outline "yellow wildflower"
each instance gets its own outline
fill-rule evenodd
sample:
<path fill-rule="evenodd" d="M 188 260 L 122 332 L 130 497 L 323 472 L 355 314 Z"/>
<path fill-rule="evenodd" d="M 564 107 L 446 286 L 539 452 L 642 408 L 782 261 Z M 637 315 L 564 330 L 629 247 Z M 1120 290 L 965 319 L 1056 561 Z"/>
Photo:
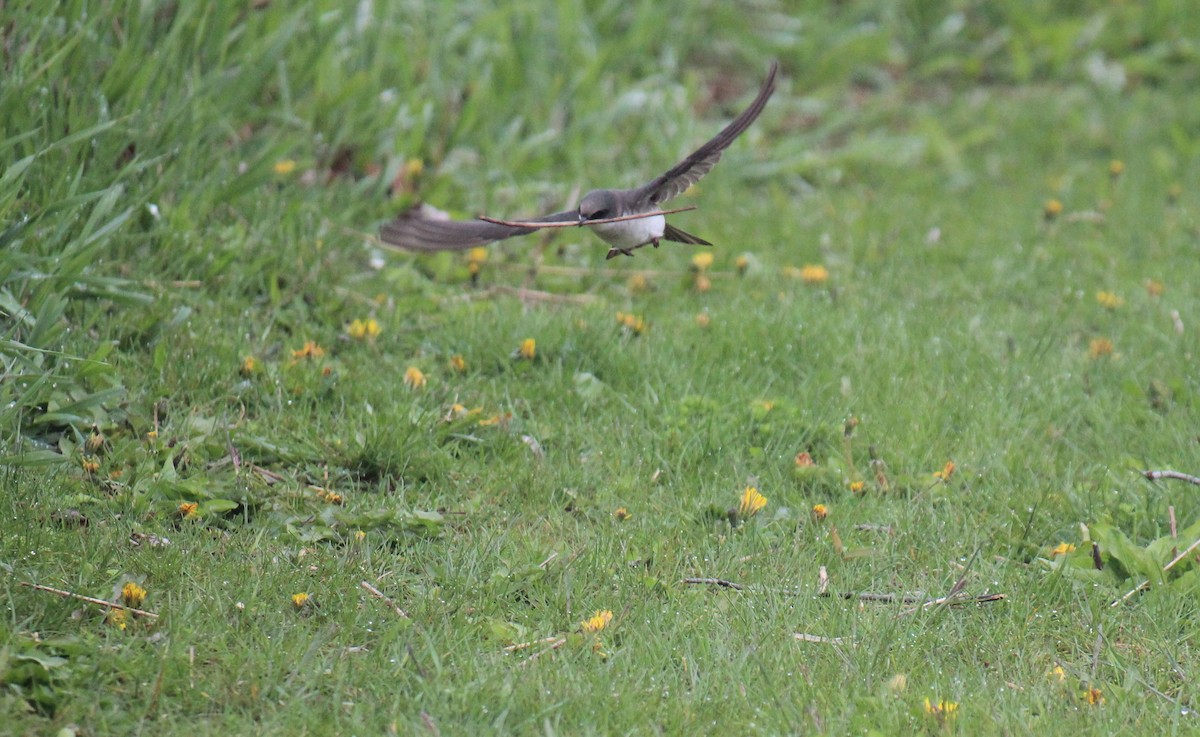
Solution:
<path fill-rule="evenodd" d="M 350 337 L 358 340 L 371 339 L 375 338 L 381 333 L 381 329 L 376 319 L 372 318 L 363 319 L 356 319 L 351 322 L 347 328 L 347 333 Z"/>
<path fill-rule="evenodd" d="M 639 272 L 631 275 L 627 282 L 627 287 L 631 293 L 642 293 L 648 291 L 651 286 L 649 281 L 645 274 Z"/>
<path fill-rule="evenodd" d="M 132 582 L 128 582 L 122 587 L 121 598 L 124 606 L 132 608 L 140 608 L 147 595 L 147 591 L 136 583 Z"/>
<path fill-rule="evenodd" d="M 707 251 L 702 251 L 695 254 L 691 261 L 692 267 L 695 271 L 704 272 L 713 265 L 714 257 L 712 253 Z"/>
<path fill-rule="evenodd" d="M 1119 177 L 1124 172 L 1125 166 L 1122 160 L 1114 159 L 1109 163 L 1109 172 L 1111 177 L 1115 178 Z"/>
<path fill-rule="evenodd" d="M 157 430 L 152 430 L 148 432 L 146 436 L 148 441 L 153 441 L 157 439 L 159 434 Z"/>
<path fill-rule="evenodd" d="M 341 494 L 330 492 L 325 494 L 323 498 L 327 503 L 335 505 L 344 505 L 344 498 Z"/>
<path fill-rule="evenodd" d="M 799 277 L 801 281 L 807 284 L 820 284 L 826 282 L 829 277 L 829 271 L 822 265 L 804 265 L 799 272 Z"/>
<path fill-rule="evenodd" d="M 775 406 L 775 402 L 767 400 L 757 400 L 752 403 L 754 407 L 762 411 L 763 414 L 768 413 L 773 410 Z"/>
<path fill-rule="evenodd" d="M 824 520 L 828 514 L 828 510 L 825 504 L 817 504 L 812 506 L 812 514 L 816 520 Z"/>
<path fill-rule="evenodd" d="M 88 453 L 96 453 L 103 448 L 105 441 L 104 435 L 99 432 L 94 430 L 89 436 L 85 443 L 85 448 Z"/>
<path fill-rule="evenodd" d="M 260 367 L 259 361 L 253 356 L 245 356 L 241 362 L 239 370 L 241 375 L 245 377 L 251 376 L 259 371 Z"/>
<path fill-rule="evenodd" d="M 1165 287 L 1162 282 L 1152 279 L 1147 278 L 1144 282 L 1144 286 L 1148 295 L 1153 298 L 1160 297 L 1165 291 Z"/>
<path fill-rule="evenodd" d="M 357 530 L 354 534 L 354 538 L 356 542 L 361 543 L 365 541 L 366 537 L 366 532 L 362 530 Z"/>
<path fill-rule="evenodd" d="M 948 481 L 953 474 L 956 467 L 954 461 L 948 461 L 943 468 L 943 469 L 933 474 L 934 478 L 943 481 Z"/>
<path fill-rule="evenodd" d="M 936 717 L 941 721 L 954 718 L 958 708 L 958 703 L 945 700 L 931 701 L 928 697 L 924 701 L 924 708 L 926 713 Z"/>
<path fill-rule="evenodd" d="M 862 494 L 865 490 L 865 482 L 860 480 L 854 481 L 849 484 L 850 491 L 854 494 Z"/>
<path fill-rule="evenodd" d="M 1055 680 L 1061 683 L 1066 680 L 1066 673 L 1064 668 L 1060 665 L 1056 665 L 1050 672 L 1049 677 L 1051 680 Z"/>
<path fill-rule="evenodd" d="M 628 332 L 639 335 L 645 331 L 646 325 L 643 318 L 632 313 L 616 312 L 616 321 Z"/>
<path fill-rule="evenodd" d="M 1111 340 L 1106 338 L 1092 338 L 1089 343 L 1089 349 L 1088 353 L 1090 358 L 1097 359 L 1112 355 L 1114 351 L 1114 346 Z"/>
<path fill-rule="evenodd" d="M 460 354 L 456 354 L 451 357 L 449 363 L 452 370 L 457 373 L 465 373 L 467 370 L 467 365 L 464 357 Z"/>
<path fill-rule="evenodd" d="M 748 485 L 743 492 L 739 502 L 738 511 L 739 516 L 747 518 L 755 515 L 765 507 L 768 502 L 767 498 L 760 493 L 757 488 Z"/>
<path fill-rule="evenodd" d="M 512 417 L 512 413 L 504 413 L 498 414 L 479 420 L 478 426 L 482 427 L 499 426 L 506 426 Z"/>
<path fill-rule="evenodd" d="M 1107 309 L 1116 309 L 1120 307 L 1124 304 L 1124 299 L 1113 292 L 1101 290 L 1097 292 L 1095 296 L 1098 303 L 1103 307 Z"/>
<path fill-rule="evenodd" d="M 293 594 L 291 600 L 296 609 L 302 609 L 310 605 L 311 598 L 309 594 L 304 592 Z"/>
<path fill-rule="evenodd" d="M 709 291 L 712 286 L 711 280 L 703 273 L 698 273 L 695 278 L 695 287 L 697 291 L 703 293 Z"/>
<path fill-rule="evenodd" d="M 807 468 L 815 465 L 810 453 L 806 451 L 801 451 L 796 454 L 794 461 L 796 468 Z"/>
<path fill-rule="evenodd" d="M 707 329 L 711 323 L 711 317 L 706 313 L 698 313 L 695 317 L 696 326 Z"/>
<path fill-rule="evenodd" d="M 744 254 L 739 256 L 738 256 L 735 262 L 735 267 L 739 275 L 744 275 L 750 267 L 750 258 Z"/>
<path fill-rule="evenodd" d="M 599 632 L 606 628 L 613 618 L 613 612 L 610 610 L 598 610 L 589 618 L 581 623 L 581 628 L 584 633 L 590 634 L 594 634 Z"/>
<path fill-rule="evenodd" d="M 1070 554 L 1076 550 L 1076 545 L 1065 542 L 1061 542 L 1051 550 L 1051 555 L 1056 556 Z"/>
<path fill-rule="evenodd" d="M 614 512 L 614 517 L 619 521 L 623 522 L 631 519 L 632 515 L 625 507 L 618 507 Z"/>
<path fill-rule="evenodd" d="M 121 609 L 110 609 L 106 616 L 107 623 L 120 629 L 125 630 L 128 624 L 128 618 L 125 610 Z"/>
<path fill-rule="evenodd" d="M 1100 689 L 1093 687 L 1084 692 L 1084 697 L 1087 703 L 1094 706 L 1104 704 L 1105 699 Z"/>
<path fill-rule="evenodd" d="M 519 357 L 523 359 L 532 361 L 536 356 L 536 342 L 534 338 L 526 338 L 521 343 L 518 350 Z"/>
<path fill-rule="evenodd" d="M 90 475 L 98 472 L 100 467 L 100 463 L 91 456 L 82 458 L 81 465 L 84 472 Z"/>
<path fill-rule="evenodd" d="M 198 507 L 198 503 L 194 502 L 183 502 L 178 505 L 177 510 L 178 514 L 185 519 L 199 519 Z"/>
<path fill-rule="evenodd" d="M 1046 220 L 1052 220 L 1058 217 L 1062 212 L 1064 208 L 1063 203 L 1057 199 L 1051 198 L 1044 203 L 1043 210 L 1043 215 Z"/>
<path fill-rule="evenodd" d="M 467 255 L 468 261 L 482 263 L 488 260 L 489 252 L 487 248 L 483 247 L 475 247 L 468 250 Z"/>
<path fill-rule="evenodd" d="M 413 157 L 407 160 L 404 166 L 404 173 L 410 179 L 418 176 L 423 173 L 424 167 L 424 163 L 422 159 Z"/>
<path fill-rule="evenodd" d="M 284 159 L 276 162 L 273 166 L 274 172 L 279 175 L 286 175 L 292 173 L 296 168 L 296 161 L 289 159 Z"/>
<path fill-rule="evenodd" d="M 300 349 L 292 351 L 293 358 L 297 359 L 308 358 L 319 358 L 324 356 L 325 352 L 323 348 L 319 346 L 316 342 L 308 339 Z"/>
<path fill-rule="evenodd" d="M 409 366 L 404 373 L 403 382 L 411 389 L 418 389 L 424 387 L 427 381 L 425 374 L 421 370 L 414 366 Z"/>

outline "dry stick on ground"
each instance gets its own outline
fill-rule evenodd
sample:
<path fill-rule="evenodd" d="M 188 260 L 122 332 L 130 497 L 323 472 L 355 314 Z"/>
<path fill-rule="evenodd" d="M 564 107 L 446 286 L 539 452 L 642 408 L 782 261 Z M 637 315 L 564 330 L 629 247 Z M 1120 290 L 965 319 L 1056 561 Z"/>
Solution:
<path fill-rule="evenodd" d="M 1183 551 L 1165 565 L 1163 569 L 1164 573 L 1169 570 L 1186 557 L 1200 545 L 1200 539 L 1197 539 Z M 1111 604 L 1110 607 L 1116 607 L 1129 599 L 1136 594 L 1150 587 L 1150 581 L 1146 580 L 1129 592 Z"/>
<path fill-rule="evenodd" d="M 365 580 L 360 583 L 361 587 L 377 598 L 381 599 L 399 615 L 403 618 L 410 619 L 408 613 L 396 604 L 391 598 L 384 594 L 377 588 Z"/>
<path fill-rule="evenodd" d="M 698 209 L 694 205 L 681 208 L 641 213 L 610 218 L 587 220 L 576 222 L 567 221 L 559 222 L 517 221 L 503 220 L 481 215 L 477 219 L 490 223 L 504 226 L 520 228 L 555 228 L 578 227 L 621 222 L 658 216 L 664 216 Z"/>
<path fill-rule="evenodd" d="M 25 582 L 20 582 L 21 585 L 38 590 L 55 594 L 63 597 L 81 600 L 114 610 L 124 610 L 138 615 L 156 619 L 159 615 L 155 613 L 106 601 L 104 600 L 54 588 L 42 585 Z"/>
<path fill-rule="evenodd" d="M 815 594 L 821 597 L 879 603 L 919 604 L 926 607 L 941 604 L 950 604 L 989 603 L 1006 599 L 1006 594 L 987 594 L 969 597 L 954 595 L 931 600 L 923 595 L 912 595 L 868 592 L 831 592 L 821 588 Z M 685 578 L 680 582 L 691 585 L 704 585 L 741 591 L 750 589 L 744 584 L 718 578 Z M 780 591 L 779 593 L 802 595 L 802 591 Z"/>
<path fill-rule="evenodd" d="M 1172 470 L 1147 470 L 1142 472 L 1143 476 L 1150 480 L 1171 479 L 1185 481 L 1195 485 L 1200 485 L 1200 476 L 1196 476 Z"/>

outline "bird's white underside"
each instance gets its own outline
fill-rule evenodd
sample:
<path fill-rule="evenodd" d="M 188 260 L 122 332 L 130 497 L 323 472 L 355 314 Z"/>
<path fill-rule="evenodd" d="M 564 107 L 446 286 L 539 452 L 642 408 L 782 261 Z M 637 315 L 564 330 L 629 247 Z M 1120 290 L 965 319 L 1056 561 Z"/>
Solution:
<path fill-rule="evenodd" d="M 651 217 L 597 225 L 590 227 L 594 232 L 607 243 L 617 249 L 630 249 L 646 244 L 655 239 L 661 239 L 665 231 L 665 216 L 659 215 Z"/>

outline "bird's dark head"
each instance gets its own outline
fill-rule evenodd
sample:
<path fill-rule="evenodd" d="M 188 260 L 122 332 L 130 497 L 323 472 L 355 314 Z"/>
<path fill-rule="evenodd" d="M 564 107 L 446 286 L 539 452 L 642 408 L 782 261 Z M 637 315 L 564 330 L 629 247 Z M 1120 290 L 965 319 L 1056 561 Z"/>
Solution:
<path fill-rule="evenodd" d="M 619 216 L 616 198 L 612 190 L 596 190 L 586 193 L 579 205 L 579 213 L 581 221 L 611 218 Z"/>

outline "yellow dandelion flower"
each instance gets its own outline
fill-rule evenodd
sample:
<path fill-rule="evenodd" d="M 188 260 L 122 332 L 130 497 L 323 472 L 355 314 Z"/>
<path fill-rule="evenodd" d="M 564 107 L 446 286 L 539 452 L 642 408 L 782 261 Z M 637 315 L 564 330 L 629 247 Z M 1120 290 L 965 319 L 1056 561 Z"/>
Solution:
<path fill-rule="evenodd" d="M 366 537 L 366 532 L 362 530 L 357 530 L 354 534 L 354 538 L 356 542 L 361 543 L 365 541 Z"/>
<path fill-rule="evenodd" d="M 646 275 L 639 272 L 631 275 L 627 282 L 627 287 L 631 293 L 642 293 L 648 291 L 651 287 L 650 283 Z"/>
<path fill-rule="evenodd" d="M 850 491 L 854 494 L 859 494 L 864 493 L 865 489 L 865 482 L 860 480 L 854 481 L 849 484 Z"/>
<path fill-rule="evenodd" d="M 1064 668 L 1060 665 L 1056 665 L 1050 672 L 1048 677 L 1052 680 L 1059 682 L 1065 682 L 1066 678 L 1066 673 Z"/>
<path fill-rule="evenodd" d="M 1084 692 L 1084 697 L 1087 703 L 1094 706 L 1102 705 L 1105 701 L 1105 699 L 1100 689 L 1093 687 Z"/>
<path fill-rule="evenodd" d="M 422 174 L 425 166 L 422 159 L 413 157 L 407 160 L 404 166 L 404 174 L 410 179 L 418 176 Z"/>
<path fill-rule="evenodd" d="M 534 338 L 526 338 L 521 343 L 518 350 L 520 358 L 532 361 L 536 356 L 536 342 Z"/>
<path fill-rule="evenodd" d="M 750 267 L 750 258 L 744 254 L 739 256 L 738 256 L 735 262 L 735 267 L 739 275 L 744 275 Z"/>
<path fill-rule="evenodd" d="M 584 633 L 593 634 L 600 632 L 607 627 L 613 618 L 613 612 L 610 610 L 598 610 L 589 618 L 581 623 L 581 628 Z"/>
<path fill-rule="evenodd" d="M 945 700 L 931 701 L 928 697 L 924 701 L 924 708 L 926 713 L 934 716 L 941 720 L 955 717 L 958 707 L 958 703 Z"/>
<path fill-rule="evenodd" d="M 953 461 L 949 461 L 944 465 L 943 469 L 933 474 L 934 478 L 943 481 L 948 481 L 954 473 L 956 466 Z"/>
<path fill-rule="evenodd" d="M 403 380 L 406 386 L 411 389 L 418 389 L 424 387 L 427 381 L 425 374 L 421 370 L 414 366 L 409 366 L 406 370 L 404 374 Z"/>
<path fill-rule="evenodd" d="M 468 250 L 466 254 L 466 257 L 468 261 L 482 264 L 488 260 L 489 252 L 487 248 L 483 247 L 476 247 Z"/>
<path fill-rule="evenodd" d="M 105 441 L 105 436 L 97 431 L 93 431 L 88 437 L 85 443 L 85 448 L 88 453 L 96 453 L 103 448 Z"/>
<path fill-rule="evenodd" d="M 797 468 L 808 468 L 816 465 L 810 453 L 806 451 L 800 451 L 795 455 L 794 463 Z"/>
<path fill-rule="evenodd" d="M 710 268 L 714 261 L 714 256 L 711 252 L 705 251 L 697 252 L 692 258 L 691 263 L 693 269 L 699 272 L 703 272 Z"/>
<path fill-rule="evenodd" d="M 1113 159 L 1109 165 L 1109 172 L 1111 177 L 1115 178 L 1119 177 L 1124 172 L 1125 168 L 1124 162 L 1118 159 Z"/>
<path fill-rule="evenodd" d="M 200 515 L 198 511 L 198 503 L 194 502 L 183 502 L 178 505 L 177 511 L 180 516 L 185 519 L 198 519 Z"/>
<path fill-rule="evenodd" d="M 804 265 L 799 272 L 799 277 L 801 281 L 807 284 L 820 284 L 826 282 L 829 277 L 829 273 L 826 267 L 822 265 Z"/>
<path fill-rule="evenodd" d="M 323 497 L 326 503 L 334 505 L 344 505 L 344 498 L 341 494 L 330 492 Z"/>
<path fill-rule="evenodd" d="M 711 280 L 703 273 L 700 273 L 696 275 L 694 284 L 695 288 L 698 292 L 704 293 L 710 290 L 712 286 Z"/>
<path fill-rule="evenodd" d="M 274 172 L 279 175 L 286 175 L 291 173 L 295 170 L 297 165 L 295 161 L 290 159 L 284 159 L 276 162 L 273 166 Z"/>
<path fill-rule="evenodd" d="M 294 607 L 299 610 L 304 608 L 310 604 L 311 598 L 309 594 L 305 592 L 297 593 L 291 596 L 291 600 Z"/>
<path fill-rule="evenodd" d="M 239 369 L 240 374 L 245 377 L 251 376 L 257 373 L 260 369 L 260 364 L 257 358 L 253 356 L 245 356 L 242 360 Z"/>
<path fill-rule="evenodd" d="M 482 427 L 501 426 L 506 426 L 511 419 L 512 415 L 511 413 L 503 413 L 501 414 L 497 414 L 490 417 L 479 420 L 478 426 Z"/>
<path fill-rule="evenodd" d="M 1154 298 L 1161 297 L 1165 291 L 1165 287 L 1163 283 L 1156 280 L 1147 278 L 1143 283 L 1148 296 Z"/>
<path fill-rule="evenodd" d="M 623 522 L 628 520 L 632 518 L 632 514 L 624 507 L 619 507 L 613 513 L 615 518 L 619 521 Z"/>
<path fill-rule="evenodd" d="M 1097 302 L 1103 307 L 1107 309 L 1116 309 L 1120 307 L 1124 304 L 1124 299 L 1115 293 L 1101 290 L 1097 292 L 1095 296 Z"/>
<path fill-rule="evenodd" d="M 146 436 L 148 441 L 153 441 L 157 439 L 159 434 L 157 430 L 152 430 L 148 432 Z"/>
<path fill-rule="evenodd" d="M 698 313 L 695 317 L 695 322 L 698 327 L 706 329 L 711 326 L 711 317 L 706 313 Z"/>
<path fill-rule="evenodd" d="M 1050 551 L 1052 556 L 1066 555 L 1076 551 L 1076 545 L 1065 542 L 1061 542 Z"/>
<path fill-rule="evenodd" d="M 461 354 L 455 354 L 450 358 L 449 362 L 451 370 L 457 373 L 465 373 L 467 370 L 467 364 L 464 358 Z"/>
<path fill-rule="evenodd" d="M 100 465 L 98 461 L 91 457 L 86 457 L 81 460 L 81 465 L 84 472 L 90 475 L 99 472 Z"/>
<path fill-rule="evenodd" d="M 121 599 L 124 606 L 132 608 L 140 608 L 147 595 L 147 591 L 136 583 L 132 582 L 128 582 L 122 587 Z"/>
<path fill-rule="evenodd" d="M 738 512 L 739 516 L 747 518 L 755 515 L 765 507 L 768 502 L 767 498 L 760 493 L 757 488 L 748 485 L 744 490 L 739 501 Z"/>
<path fill-rule="evenodd" d="M 644 332 L 646 325 L 643 318 L 631 313 L 617 312 L 616 317 L 617 322 L 626 331 L 635 334 L 640 334 Z"/>
<path fill-rule="evenodd" d="M 381 333 L 381 329 L 378 323 L 374 318 L 360 319 L 355 318 L 347 327 L 346 331 L 349 337 L 358 340 L 372 339 L 376 337 Z"/>
<path fill-rule="evenodd" d="M 812 508 L 813 517 L 817 520 L 824 520 L 828 515 L 828 510 L 825 504 L 815 504 Z"/>
<path fill-rule="evenodd" d="M 1089 347 L 1088 354 L 1090 358 L 1095 359 L 1111 356 L 1114 351 L 1114 345 L 1110 339 L 1106 338 L 1094 338 L 1089 341 Z"/>
<path fill-rule="evenodd" d="M 110 609 L 106 616 L 106 621 L 109 625 L 114 626 L 123 631 L 128 627 L 128 617 L 126 611 L 122 609 Z"/>
<path fill-rule="evenodd" d="M 1058 217 L 1063 211 L 1064 207 L 1062 202 L 1056 199 L 1052 198 L 1046 201 L 1043 206 L 1043 215 L 1046 220 L 1052 220 Z"/>
<path fill-rule="evenodd" d="M 319 358 L 325 355 L 324 349 L 312 340 L 307 340 L 300 349 L 291 351 L 294 359 Z"/>

